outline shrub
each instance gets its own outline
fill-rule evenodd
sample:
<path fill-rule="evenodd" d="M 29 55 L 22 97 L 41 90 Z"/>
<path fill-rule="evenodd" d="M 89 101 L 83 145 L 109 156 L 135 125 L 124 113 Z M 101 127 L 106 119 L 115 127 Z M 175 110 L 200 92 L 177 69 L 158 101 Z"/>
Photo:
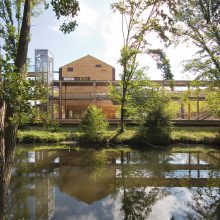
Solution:
<path fill-rule="evenodd" d="M 153 144 L 166 144 L 169 142 L 172 125 L 171 123 L 169 114 L 165 111 L 163 104 L 154 109 L 151 109 L 148 113 L 142 126 L 141 127 L 140 131 L 141 137 L 142 137 L 144 142 L 147 142 Z"/>
<path fill-rule="evenodd" d="M 104 135 L 106 130 L 108 126 L 108 123 L 107 123 L 103 114 L 101 110 L 99 109 L 94 105 L 90 105 L 87 109 L 87 110 L 83 119 L 81 127 L 84 133 L 84 134 L 83 138 L 87 141 L 92 142 L 102 142 L 104 139 Z"/>

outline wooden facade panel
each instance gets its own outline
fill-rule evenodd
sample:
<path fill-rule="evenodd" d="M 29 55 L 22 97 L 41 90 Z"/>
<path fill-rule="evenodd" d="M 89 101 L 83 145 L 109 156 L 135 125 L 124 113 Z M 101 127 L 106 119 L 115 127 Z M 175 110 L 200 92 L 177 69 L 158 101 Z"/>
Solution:
<path fill-rule="evenodd" d="M 115 106 L 113 105 L 111 100 L 97 100 L 96 103 L 97 106 Z"/>
<path fill-rule="evenodd" d="M 68 78 L 79 77 L 89 77 L 91 81 L 92 80 L 113 80 L 114 68 L 107 64 L 93 57 L 88 55 L 80 59 L 66 65 L 62 67 L 62 77 Z"/>
<path fill-rule="evenodd" d="M 87 108 L 91 104 L 97 105 L 100 109 L 101 108 L 104 114 L 108 118 L 115 118 L 117 106 L 114 106 L 107 96 L 108 91 L 109 87 L 108 85 L 108 81 L 114 80 L 115 69 L 111 66 L 89 55 L 82 58 L 64 66 L 60 68 L 60 80 L 58 85 L 59 87 L 59 102 L 56 103 L 54 108 L 56 109 L 56 117 L 58 114 L 60 119 L 77 119 L 82 118 Z M 100 82 L 107 82 L 104 84 L 100 84 Z"/>
<path fill-rule="evenodd" d="M 70 106 L 75 106 L 80 107 L 81 106 L 85 107 L 86 105 L 86 107 L 92 103 L 88 100 L 66 100 L 66 103 L 67 107 Z"/>
<path fill-rule="evenodd" d="M 108 93 L 109 89 L 109 86 L 96 86 L 96 92 L 99 93 Z"/>
<path fill-rule="evenodd" d="M 94 87 L 92 86 L 66 86 L 66 92 L 69 93 L 82 93 L 87 92 L 89 93 L 94 91 Z"/>

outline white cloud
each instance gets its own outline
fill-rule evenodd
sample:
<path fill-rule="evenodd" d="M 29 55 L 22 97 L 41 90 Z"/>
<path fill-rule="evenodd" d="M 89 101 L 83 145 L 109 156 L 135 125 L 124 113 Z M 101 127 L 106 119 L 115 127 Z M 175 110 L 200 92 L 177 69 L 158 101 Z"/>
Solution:
<path fill-rule="evenodd" d="M 116 68 L 116 76 L 118 76 L 121 71 L 121 67 L 118 63 L 118 59 L 120 58 L 120 50 L 122 47 L 123 43 L 121 27 L 121 15 L 113 12 L 110 8 L 111 0 L 108 0 L 109 4 L 109 8 L 103 8 L 104 3 L 97 6 L 97 4 L 93 4 L 88 0 L 82 0 L 80 3 L 80 11 L 76 19 L 79 25 L 76 29 L 68 38 L 74 39 L 74 44 L 81 45 L 83 46 L 85 42 L 89 42 L 91 46 L 88 53 L 93 54 Z M 182 44 L 175 48 L 171 47 L 166 50 L 168 56 L 170 60 L 172 70 L 175 79 L 187 79 L 186 73 L 184 76 L 181 72 L 183 68 L 182 65 L 182 61 L 191 57 L 196 48 L 191 46 L 191 43 L 189 48 L 186 44 Z M 139 62 L 141 67 L 149 66 L 149 77 L 153 79 L 161 79 L 162 72 L 157 69 L 155 61 L 151 59 L 148 55 L 139 56 Z M 160 40 L 153 35 L 149 34 L 148 39 L 152 44 L 152 48 L 162 47 Z M 49 29 L 57 33 L 61 32 L 59 31 L 59 27 L 63 20 L 56 22 L 56 25 L 52 25 L 48 26 Z M 101 44 L 97 45 L 97 40 L 100 39 L 100 43 Z"/>
<path fill-rule="evenodd" d="M 48 25 L 48 28 L 53 31 L 56 32 L 60 32 L 58 24 L 57 26 L 54 26 Z"/>
<path fill-rule="evenodd" d="M 187 205 L 189 201 L 192 201 L 192 195 L 190 191 L 186 188 L 175 188 L 173 189 L 172 190 L 172 194 L 160 200 L 152 207 L 152 211 L 147 219 L 152 220 L 161 220 L 161 219 L 165 220 L 169 220 L 172 218 L 173 214 L 177 215 L 182 216 L 181 219 L 185 219 L 186 218 L 185 214 L 192 211 Z"/>
<path fill-rule="evenodd" d="M 80 36 L 87 36 L 95 29 L 97 21 L 99 20 L 99 15 L 100 17 L 98 10 L 92 8 L 88 5 L 88 1 L 84 0 L 85 1 L 80 2 L 80 12 L 79 10 L 78 15 L 76 18 L 78 25 L 78 26 L 75 31 L 74 34 L 76 34 Z M 48 28 L 53 31 L 58 32 L 60 32 L 59 28 L 65 19 L 63 18 L 62 18 L 58 21 L 57 21 L 55 25 L 49 25 Z"/>
<path fill-rule="evenodd" d="M 77 23 L 78 21 L 79 26 L 76 30 L 76 33 L 79 37 L 84 36 L 82 37 L 87 37 L 95 30 L 97 26 L 97 22 L 99 21 L 100 15 L 100 14 L 97 9 L 93 8 L 90 7 L 86 1 L 82 1 L 81 3 L 80 1 L 80 10 L 79 14 L 77 18 Z"/>
<path fill-rule="evenodd" d="M 77 20 L 79 24 L 85 24 L 86 26 L 93 27 L 97 21 L 99 16 L 99 14 L 97 10 L 90 7 L 84 2 L 82 2 L 84 1 L 80 2 L 80 10 Z"/>
<path fill-rule="evenodd" d="M 104 60 L 115 67 L 117 75 L 120 73 L 120 65 L 118 64 L 118 60 L 120 56 L 120 51 L 123 42 L 121 30 L 120 15 L 112 12 L 110 12 L 105 15 L 103 25 L 102 23 L 102 28 L 100 36 L 104 40 L 105 44 L 103 50 L 104 50 L 103 59 Z"/>

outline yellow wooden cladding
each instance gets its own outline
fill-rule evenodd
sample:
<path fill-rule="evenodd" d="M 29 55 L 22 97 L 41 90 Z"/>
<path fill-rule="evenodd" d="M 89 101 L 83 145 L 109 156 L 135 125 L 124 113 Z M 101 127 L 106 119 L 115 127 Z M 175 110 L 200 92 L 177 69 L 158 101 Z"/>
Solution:
<path fill-rule="evenodd" d="M 69 78 L 71 79 L 75 77 L 90 78 L 90 80 L 113 80 L 113 75 L 114 71 L 115 71 L 113 67 L 107 64 L 102 61 L 95 58 L 89 55 L 86 56 L 70 63 L 62 67 L 61 66 L 62 72 L 62 77 L 66 78 L 65 79 Z M 72 71 L 68 71 L 71 67 L 74 70 Z"/>
<path fill-rule="evenodd" d="M 89 55 L 87 55 L 60 68 L 60 80 L 59 89 L 60 91 L 58 104 L 59 114 L 56 113 L 56 117 L 58 117 L 61 119 L 68 119 L 81 118 L 90 104 L 94 104 L 95 105 L 102 110 L 107 119 L 112 119 L 116 118 L 116 112 L 118 107 L 114 105 L 108 96 L 108 89 L 109 91 L 108 83 L 105 85 L 96 85 L 96 81 L 111 81 L 115 79 L 115 69 L 111 66 Z M 78 83 L 72 83 L 75 81 L 81 81 Z"/>

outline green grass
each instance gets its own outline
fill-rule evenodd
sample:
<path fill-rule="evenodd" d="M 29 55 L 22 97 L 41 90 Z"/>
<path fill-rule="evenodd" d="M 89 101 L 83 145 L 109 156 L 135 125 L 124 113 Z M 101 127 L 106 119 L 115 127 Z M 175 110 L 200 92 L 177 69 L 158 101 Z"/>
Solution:
<path fill-rule="evenodd" d="M 176 152 L 181 153 L 207 153 L 205 154 L 211 153 L 215 153 L 219 151 L 215 148 L 208 148 L 204 146 L 197 146 L 192 148 L 192 146 L 187 147 L 185 144 L 184 147 L 180 146 L 174 147 L 176 146 L 172 146 L 170 150 L 168 151 L 172 153 L 178 153 Z"/>
<path fill-rule="evenodd" d="M 30 130 L 28 131 L 19 131 L 18 134 L 18 142 L 21 143 L 57 143 L 62 141 L 69 140 L 71 136 L 70 133 L 66 132 L 53 132 L 53 133 L 46 131 L 34 130 Z"/>
<path fill-rule="evenodd" d="M 189 144 L 220 144 L 220 134 L 218 130 L 218 128 L 199 128 L 195 127 L 197 128 L 174 128 L 171 134 L 171 139 L 173 142 L 177 142 Z"/>
<path fill-rule="evenodd" d="M 71 147 L 67 145 L 56 145 L 58 146 L 50 145 L 49 146 L 47 145 L 45 146 L 33 147 L 32 149 L 33 151 L 46 150 L 68 150 L 66 149 L 70 150 L 68 149 L 79 151 L 80 149 L 80 147 Z"/>
<path fill-rule="evenodd" d="M 23 144 L 32 143 L 59 143 L 65 141 L 71 141 L 75 140 L 83 142 L 83 134 L 78 127 L 60 127 L 56 132 L 52 132 L 44 127 L 29 127 L 18 132 L 18 142 Z M 196 127 L 196 128 L 191 127 L 191 128 L 186 127 L 178 128 L 174 127 L 171 133 L 171 138 L 170 143 L 198 144 L 209 144 L 220 145 L 220 135 L 219 128 L 200 128 Z M 137 143 L 138 145 L 142 141 L 141 137 L 137 135 L 138 133 L 138 128 L 134 126 L 126 127 L 126 131 L 120 134 L 119 133 L 118 127 L 114 126 L 110 126 L 109 130 L 105 132 L 104 136 L 104 140 L 107 142 L 121 144 L 133 144 Z"/>

